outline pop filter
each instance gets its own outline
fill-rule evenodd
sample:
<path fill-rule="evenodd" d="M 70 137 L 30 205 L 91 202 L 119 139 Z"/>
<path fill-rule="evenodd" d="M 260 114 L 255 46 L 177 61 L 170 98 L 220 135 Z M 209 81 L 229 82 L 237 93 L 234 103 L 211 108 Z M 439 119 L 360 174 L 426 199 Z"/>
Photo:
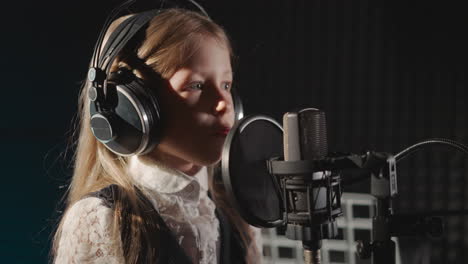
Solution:
<path fill-rule="evenodd" d="M 228 198 L 232 204 L 246 221 L 250 224 L 259 227 L 275 227 L 283 224 L 283 215 L 281 198 L 277 192 L 276 184 L 269 172 L 267 165 L 267 161 L 273 157 L 283 157 L 283 129 L 275 120 L 269 117 L 258 115 L 244 118 L 236 123 L 228 135 L 224 143 L 221 164 L 223 182 L 226 189 Z"/>

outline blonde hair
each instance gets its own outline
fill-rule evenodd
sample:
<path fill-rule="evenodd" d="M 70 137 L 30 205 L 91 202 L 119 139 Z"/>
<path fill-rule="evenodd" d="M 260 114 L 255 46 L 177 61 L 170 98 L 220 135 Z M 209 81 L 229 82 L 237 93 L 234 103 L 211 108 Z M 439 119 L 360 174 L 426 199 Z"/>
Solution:
<path fill-rule="evenodd" d="M 90 193 L 101 189 L 112 184 L 118 185 L 122 191 L 115 199 L 114 212 L 114 239 L 121 239 L 126 263 L 135 263 L 143 261 L 155 261 L 158 253 L 150 249 L 157 247 L 158 241 L 154 239 L 157 235 L 156 221 L 144 213 L 153 209 L 138 192 L 133 181 L 127 174 L 127 158 L 117 155 L 110 151 L 93 136 L 90 127 L 90 120 L 89 101 L 86 96 L 90 85 L 86 81 L 79 97 L 79 130 L 76 151 L 74 157 L 74 170 L 72 179 L 68 189 L 67 210 L 75 203 Z M 169 9 L 163 11 L 151 20 L 144 32 L 145 36 L 136 51 L 130 50 L 123 50 L 112 64 L 111 72 L 116 71 L 120 67 L 128 68 L 141 78 L 149 79 L 148 69 L 158 73 L 163 79 L 168 79 L 179 69 L 184 66 L 196 51 L 201 39 L 205 36 L 211 37 L 223 44 L 232 53 L 229 39 L 223 29 L 208 18 L 195 12 L 178 9 Z M 232 209 L 227 201 L 224 189 L 218 184 L 210 184 L 210 190 L 217 205 L 228 217 L 240 233 L 246 252 L 246 262 L 251 264 L 260 251 L 254 244 L 252 230 L 248 224 L 242 220 L 238 213 Z M 63 218 L 55 233 L 52 253 L 52 257 L 57 249 L 63 222 Z M 127 16 L 114 21 L 106 34 L 105 40 Z M 146 259 L 141 259 L 141 251 L 146 252 Z"/>

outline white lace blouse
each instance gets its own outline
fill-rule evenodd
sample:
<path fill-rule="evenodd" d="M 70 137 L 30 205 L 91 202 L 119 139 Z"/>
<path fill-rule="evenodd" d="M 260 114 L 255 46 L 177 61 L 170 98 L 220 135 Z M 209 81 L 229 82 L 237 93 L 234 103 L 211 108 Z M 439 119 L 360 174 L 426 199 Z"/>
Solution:
<path fill-rule="evenodd" d="M 178 171 L 161 166 L 137 156 L 132 156 L 129 162 L 129 173 L 159 212 L 169 228 L 177 238 L 179 243 L 194 263 L 217 263 L 219 252 L 219 222 L 215 215 L 215 205 L 207 195 L 207 171 L 206 167 L 192 177 Z M 66 213 L 56 256 L 55 263 L 124 263 L 121 241 L 110 240 L 113 221 L 113 210 L 103 205 L 101 198 L 89 197 L 81 200 L 74 204 Z M 262 248 L 260 230 L 255 227 L 256 243 L 261 255 Z"/>

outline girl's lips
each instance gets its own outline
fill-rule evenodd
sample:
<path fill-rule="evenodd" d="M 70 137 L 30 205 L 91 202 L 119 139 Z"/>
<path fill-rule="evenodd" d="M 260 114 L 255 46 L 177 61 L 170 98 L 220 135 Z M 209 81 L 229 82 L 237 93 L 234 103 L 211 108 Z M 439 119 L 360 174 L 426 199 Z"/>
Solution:
<path fill-rule="evenodd" d="M 230 130 L 231 129 L 224 129 L 220 131 L 219 132 L 219 133 L 224 135 L 228 135 L 228 134 Z"/>
<path fill-rule="evenodd" d="M 215 135 L 223 136 L 227 136 L 230 130 L 230 128 L 226 127 L 216 130 Z"/>

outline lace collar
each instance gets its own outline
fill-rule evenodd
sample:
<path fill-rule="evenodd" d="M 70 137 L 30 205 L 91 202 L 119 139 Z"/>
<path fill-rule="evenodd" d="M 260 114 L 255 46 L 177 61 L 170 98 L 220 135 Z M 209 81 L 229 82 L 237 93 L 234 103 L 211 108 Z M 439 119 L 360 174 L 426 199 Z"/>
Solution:
<path fill-rule="evenodd" d="M 194 202 L 198 202 L 200 197 L 200 193 L 206 193 L 207 189 L 207 170 L 204 166 L 195 176 L 190 176 L 180 171 L 175 170 L 142 156 L 136 156 L 136 155 L 129 158 L 128 171 L 137 184 L 151 191 L 155 191 L 159 193 L 168 194 L 175 194 L 180 196 L 185 200 Z"/>

